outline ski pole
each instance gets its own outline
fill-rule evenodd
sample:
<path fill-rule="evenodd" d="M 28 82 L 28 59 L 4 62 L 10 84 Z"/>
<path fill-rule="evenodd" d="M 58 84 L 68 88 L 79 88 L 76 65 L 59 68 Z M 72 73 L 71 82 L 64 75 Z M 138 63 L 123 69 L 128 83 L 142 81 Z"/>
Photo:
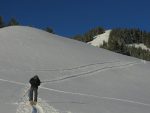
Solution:
<path fill-rule="evenodd" d="M 59 80 L 51 80 L 47 81 L 43 81 L 40 83 L 45 83 L 58 81 Z"/>

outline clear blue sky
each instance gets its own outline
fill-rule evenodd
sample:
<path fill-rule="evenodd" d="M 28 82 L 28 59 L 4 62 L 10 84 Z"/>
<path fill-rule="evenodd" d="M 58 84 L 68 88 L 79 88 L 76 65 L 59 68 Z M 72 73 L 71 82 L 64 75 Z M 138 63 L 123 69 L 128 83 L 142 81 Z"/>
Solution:
<path fill-rule="evenodd" d="M 143 30 L 150 31 L 150 0 L 1 0 L 0 3 L 0 15 L 3 16 L 4 20 L 8 21 L 11 17 L 15 17 L 21 24 L 26 25 L 33 25 L 34 27 L 43 28 L 49 26 L 58 34 L 64 36 L 70 37 L 75 35 L 76 34 L 81 34 L 97 26 L 101 26 L 105 28 L 106 29 L 110 29 L 119 27 L 136 28 L 134 27 L 139 28 Z"/>

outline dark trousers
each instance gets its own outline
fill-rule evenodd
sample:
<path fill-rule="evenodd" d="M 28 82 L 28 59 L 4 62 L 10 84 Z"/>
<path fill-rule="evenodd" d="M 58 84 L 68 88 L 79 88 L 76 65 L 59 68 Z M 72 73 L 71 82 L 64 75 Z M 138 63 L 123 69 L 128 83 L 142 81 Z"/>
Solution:
<path fill-rule="evenodd" d="M 33 101 L 33 95 L 34 97 L 34 101 L 37 102 L 38 90 L 39 89 L 35 87 L 31 87 L 29 91 L 29 101 Z"/>

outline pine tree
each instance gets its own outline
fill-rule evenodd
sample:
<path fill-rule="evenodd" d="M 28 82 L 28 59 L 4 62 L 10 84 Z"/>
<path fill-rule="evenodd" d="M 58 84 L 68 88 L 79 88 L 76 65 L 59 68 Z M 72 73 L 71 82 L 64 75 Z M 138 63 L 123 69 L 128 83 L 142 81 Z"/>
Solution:
<path fill-rule="evenodd" d="M 19 21 L 18 23 L 17 20 L 15 18 L 11 18 L 8 24 L 8 26 L 10 26 L 19 25 Z"/>
<path fill-rule="evenodd" d="M 73 38 L 73 39 L 84 42 L 84 39 L 82 35 L 75 35 Z"/>
<path fill-rule="evenodd" d="M 0 18 L 0 28 L 4 27 L 3 17 L 1 15 Z"/>
<path fill-rule="evenodd" d="M 46 31 L 50 33 L 53 33 L 54 35 L 54 32 L 52 28 L 48 27 L 46 27 L 45 30 Z"/>

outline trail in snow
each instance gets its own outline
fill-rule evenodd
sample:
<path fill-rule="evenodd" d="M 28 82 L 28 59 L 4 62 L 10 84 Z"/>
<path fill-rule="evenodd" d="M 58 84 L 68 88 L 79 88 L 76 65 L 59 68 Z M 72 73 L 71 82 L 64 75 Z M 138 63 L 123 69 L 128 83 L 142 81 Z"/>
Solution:
<path fill-rule="evenodd" d="M 25 86 L 27 84 L 19 82 L 10 80 L 2 79 L 0 79 L 0 81 L 6 82 L 14 84 L 23 85 Z"/>
<path fill-rule="evenodd" d="M 86 64 L 88 65 L 83 65 L 71 68 L 59 69 L 45 69 L 33 70 L 34 71 L 65 71 L 69 70 L 67 71 L 72 70 L 79 69 L 91 66 L 98 65 L 112 63 L 116 63 L 121 61 L 117 60 L 116 61 L 102 62 L 96 63 Z"/>
<path fill-rule="evenodd" d="M 39 113 L 38 108 L 36 106 L 32 106 L 32 113 Z M 43 113 L 42 111 L 41 113 Z"/>
<path fill-rule="evenodd" d="M 37 104 L 35 107 L 39 113 L 44 113 L 44 112 L 41 106 Z"/>
<path fill-rule="evenodd" d="M 40 105 L 36 104 L 38 105 L 33 105 L 32 108 L 32 113 L 45 113 L 43 110 L 43 109 Z M 50 111 L 49 110 L 49 112 L 50 112 Z"/>
<path fill-rule="evenodd" d="M 150 104 L 148 104 L 140 102 L 135 101 L 128 99 L 122 99 L 107 97 L 101 97 L 94 95 L 87 94 L 81 93 L 68 92 L 66 91 L 53 89 L 45 87 L 40 86 L 41 89 L 43 89 L 59 93 L 69 94 L 76 95 L 84 96 L 93 98 L 102 99 L 113 101 L 118 101 L 130 103 L 137 104 L 150 107 Z M 136 62 L 131 62 L 127 64 L 125 64 L 114 66 L 106 67 L 99 69 L 84 73 L 72 76 L 71 77 L 76 77 L 86 74 L 88 74 L 92 73 L 102 70 L 109 68 L 107 69 L 118 68 L 122 68 L 126 66 L 131 66 L 139 63 Z M 24 99 L 25 99 L 26 96 L 20 101 L 24 100 L 24 102 L 25 103 L 20 102 L 18 108 L 18 111 L 20 111 L 16 113 L 31 113 L 28 111 L 29 110 L 29 107 L 28 110 L 27 109 L 26 107 L 27 107 L 27 104 L 26 103 L 28 100 L 25 101 Z M 0 81 L 7 82 L 19 85 L 27 86 L 27 84 L 15 81 L 8 80 L 4 79 L 0 79 Z M 40 106 L 44 103 L 46 104 L 47 103 L 42 101 L 38 103 L 42 104 Z M 67 78 L 63 78 L 63 80 L 69 78 L 69 77 L 65 77 Z M 38 109 L 40 109 L 42 111 L 40 108 L 38 105 Z M 24 109 L 24 112 L 23 109 L 23 108 L 26 108 L 26 109 Z M 19 110 L 19 108 L 20 108 L 22 109 Z M 42 113 L 44 112 L 40 112 Z M 58 111 L 57 113 L 59 113 Z"/>
<path fill-rule="evenodd" d="M 51 106 L 46 102 L 40 98 L 38 98 L 38 103 L 35 105 L 31 106 L 28 100 L 28 95 L 25 95 L 22 99 L 21 101 L 16 103 L 18 106 L 17 111 L 16 109 L 16 113 L 60 113 L 60 111 Z M 29 87 L 29 85 L 26 85 L 22 93 L 22 95 L 28 91 Z M 69 113 L 67 111 L 63 113 Z"/>
<path fill-rule="evenodd" d="M 101 97 L 94 95 L 87 94 L 81 93 L 68 92 L 66 91 L 53 89 L 45 87 L 40 86 L 42 87 L 39 88 L 43 89 L 55 92 L 60 93 L 68 94 L 77 95 L 89 97 L 93 98 L 102 99 L 110 100 L 113 101 L 111 100 L 117 101 L 126 102 L 136 104 L 142 105 L 150 107 L 150 104 L 143 103 L 141 102 L 133 101 L 130 99 L 122 99 L 107 97 Z M 4 79 L 0 79 L 0 81 L 3 81 L 15 84 L 22 85 L 26 86 L 26 84 L 18 82 L 6 80 Z M 26 105 L 26 103 L 19 103 L 19 105 Z M 28 112 L 16 112 L 19 113 L 30 113 Z M 41 102 L 38 103 L 45 103 L 46 105 L 46 102 L 41 101 Z"/>
<path fill-rule="evenodd" d="M 97 69 L 90 71 L 78 74 L 66 76 L 66 77 L 57 78 L 57 79 L 43 81 L 43 83 L 48 83 L 60 81 L 65 80 L 71 79 L 83 76 L 84 75 L 86 75 L 98 72 L 107 70 L 115 68 L 120 68 L 127 67 L 137 64 L 139 64 L 139 62 L 132 62 L 128 63 L 119 65 L 108 66 Z"/>
<path fill-rule="evenodd" d="M 72 75 L 61 78 L 58 78 L 53 80 L 43 81 L 43 83 L 46 82 L 47 83 L 48 82 L 52 82 L 59 81 L 72 78 L 79 77 L 83 75 L 85 75 L 93 73 L 100 71 L 109 70 L 109 69 L 118 68 L 122 68 L 128 66 L 126 67 L 131 66 L 136 64 L 140 64 L 140 62 L 129 62 L 131 63 L 124 64 L 113 66 L 109 66 L 101 68 L 94 70 L 79 74 Z M 0 81 L 7 82 L 15 84 L 23 85 L 27 85 L 25 84 L 20 82 L 3 79 L 0 79 Z"/>
<path fill-rule="evenodd" d="M 114 63 L 120 62 L 120 60 L 116 60 L 114 61 L 110 61 L 102 62 L 87 64 L 78 66 L 70 68 L 66 68 L 62 69 L 64 68 L 60 69 L 39 69 L 33 70 L 35 69 L 27 70 L 22 70 L 27 72 L 31 72 L 34 71 L 32 72 L 38 71 L 38 72 L 42 71 L 40 72 L 45 71 L 54 71 L 58 72 L 65 71 L 70 71 L 80 69 L 87 67 L 98 65 L 104 64 L 108 64 L 111 63 L 109 64 Z M 0 71 L 6 71 L 8 70 L 0 69 Z M 17 69 L 14 70 L 15 72 Z M 20 70 L 20 69 L 19 68 L 19 70 Z M 12 70 L 12 71 L 13 71 L 13 70 Z"/>
<path fill-rule="evenodd" d="M 133 101 L 130 99 L 122 99 L 116 98 L 106 97 L 102 97 L 94 95 L 81 93 L 65 92 L 67 91 L 53 89 L 44 87 L 40 87 L 43 89 L 47 89 L 47 90 L 61 93 L 68 94 L 77 95 L 89 97 L 100 99 L 112 100 L 117 101 L 126 102 L 136 104 L 142 105 L 150 107 L 150 104 L 143 103 L 141 102 Z"/>

